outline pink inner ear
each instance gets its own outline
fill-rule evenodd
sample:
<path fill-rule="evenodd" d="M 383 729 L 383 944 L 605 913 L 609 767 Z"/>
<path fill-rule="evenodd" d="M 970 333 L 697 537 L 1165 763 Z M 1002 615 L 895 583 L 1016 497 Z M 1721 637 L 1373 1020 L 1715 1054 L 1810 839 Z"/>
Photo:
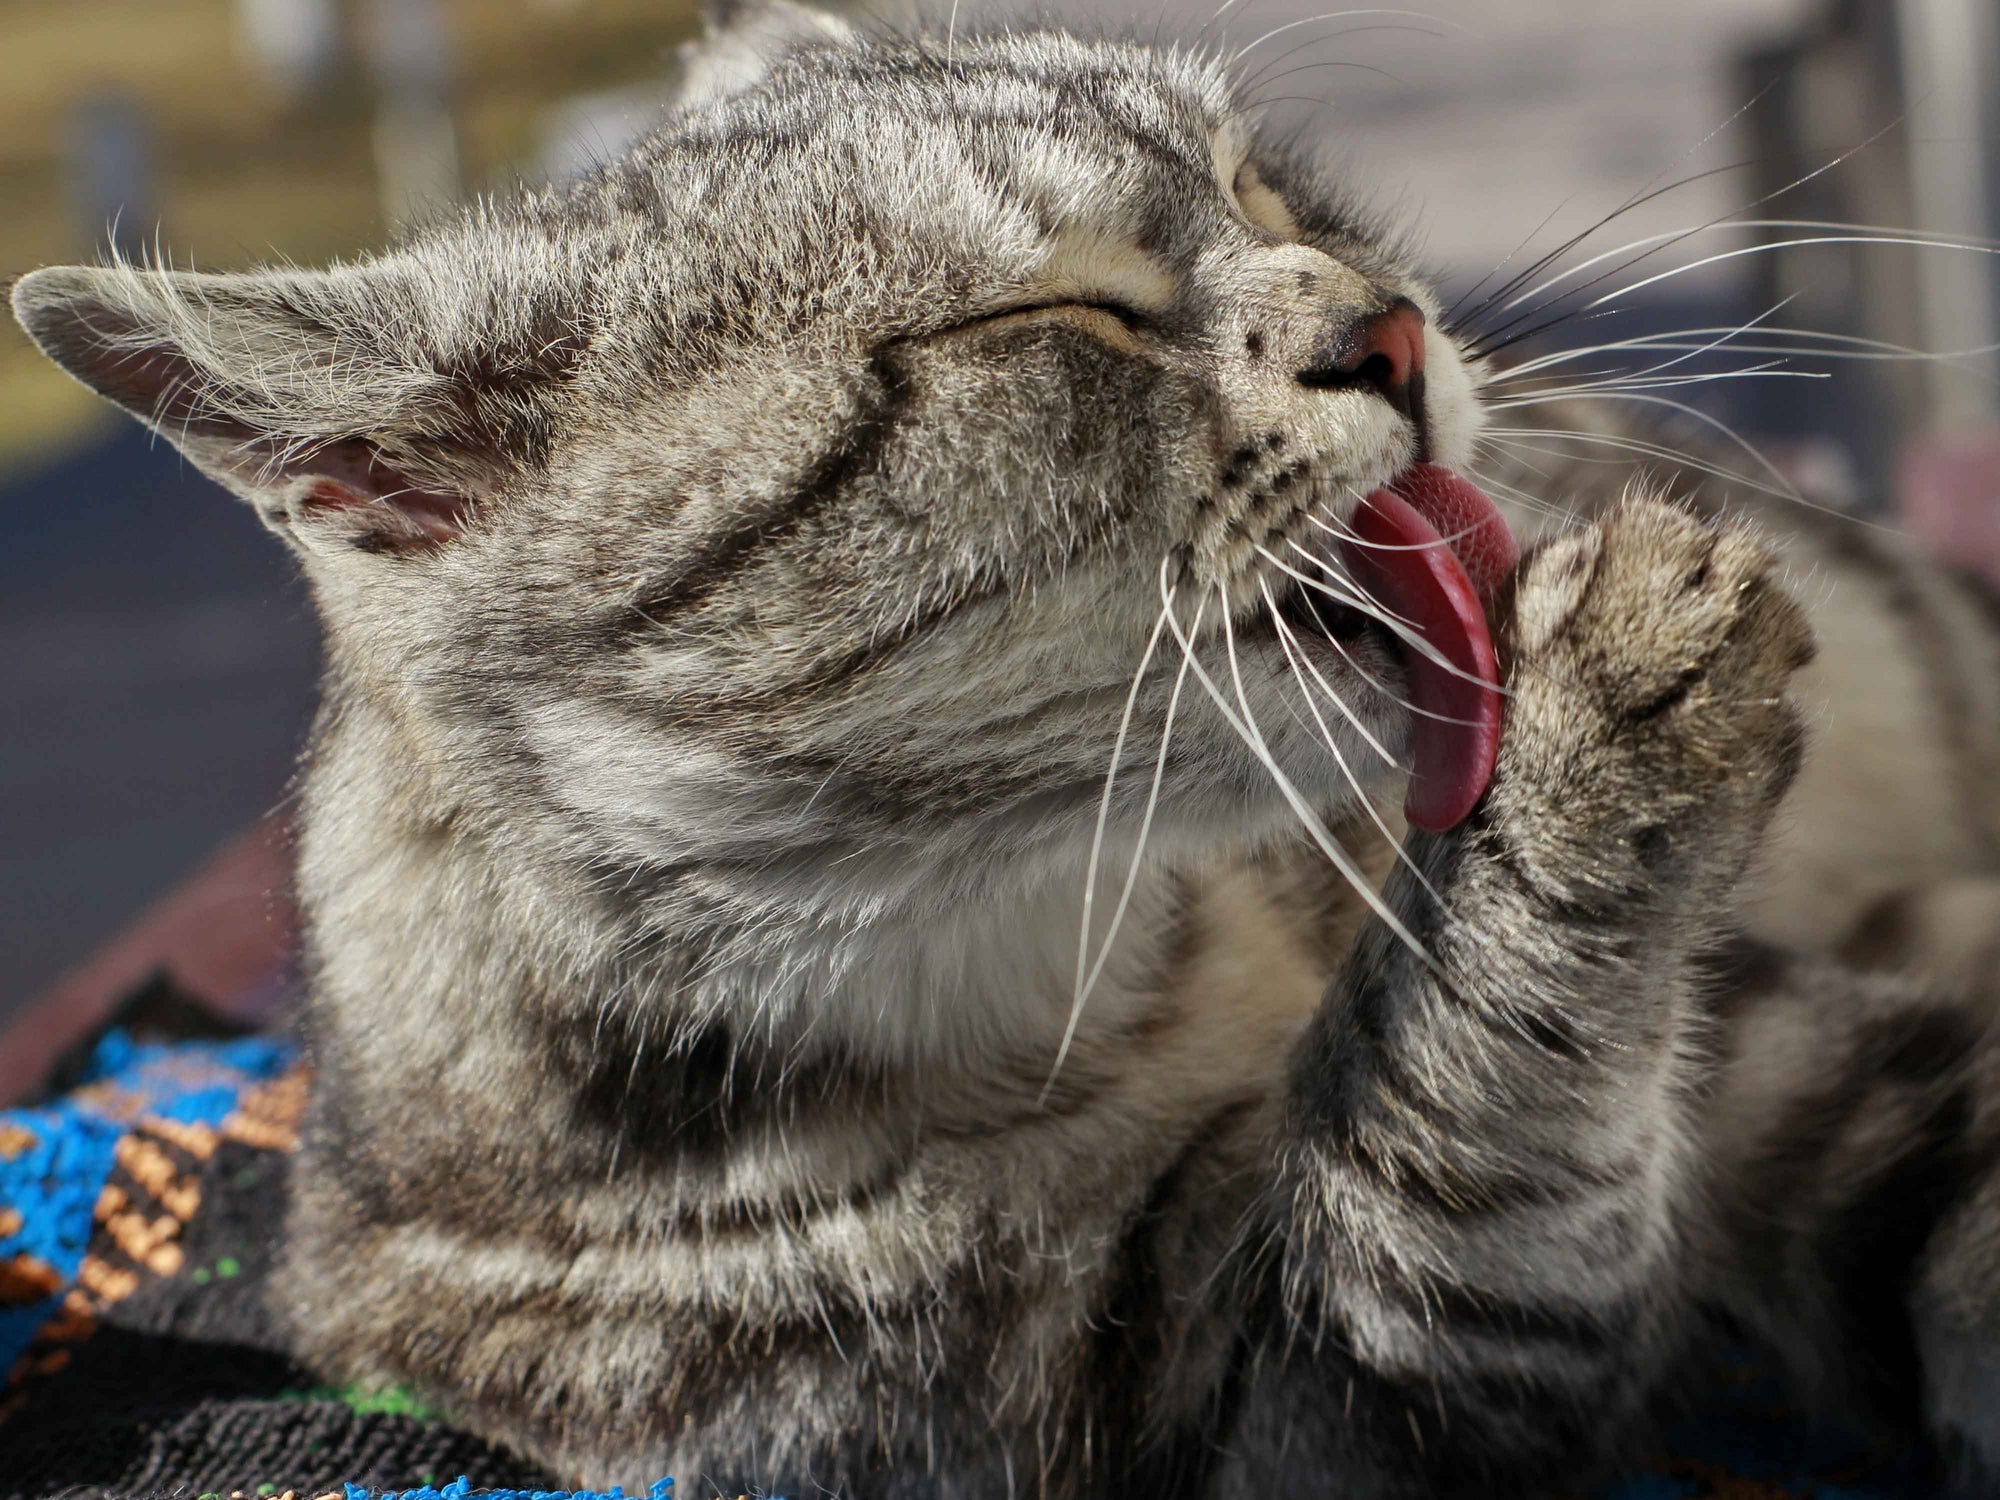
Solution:
<path fill-rule="evenodd" d="M 470 504 L 462 499 L 410 488 L 373 496 L 333 478 L 319 478 L 308 487 L 307 504 L 313 510 L 364 511 L 373 506 L 385 522 L 393 514 L 396 524 L 368 529 L 381 531 L 387 537 L 415 540 L 411 532 L 436 543 L 448 542 L 460 534 Z"/>
<path fill-rule="evenodd" d="M 408 551 L 448 542 L 460 535 L 473 504 L 467 497 L 433 491 L 413 484 L 383 460 L 379 451 L 365 441 L 354 439 L 322 447 L 296 462 L 296 471 L 310 478 L 305 502 L 313 510 L 344 513 L 382 551 Z"/>
<path fill-rule="evenodd" d="M 449 541 L 461 533 L 471 505 L 460 497 L 411 490 L 390 501 L 426 535 L 439 542 Z"/>

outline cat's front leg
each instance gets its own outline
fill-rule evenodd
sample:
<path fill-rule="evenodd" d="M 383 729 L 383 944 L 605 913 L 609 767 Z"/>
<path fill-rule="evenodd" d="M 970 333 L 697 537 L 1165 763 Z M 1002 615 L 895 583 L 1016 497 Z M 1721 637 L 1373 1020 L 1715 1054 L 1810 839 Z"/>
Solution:
<path fill-rule="evenodd" d="M 1524 563 L 1511 613 L 1511 696 L 1497 780 L 1471 820 L 1445 836 L 1415 836 L 1408 848 L 1424 879 L 1400 871 L 1389 898 L 1422 947 L 1416 952 L 1379 923 L 1368 928 L 1297 1053 L 1263 1288 L 1222 1490 L 1247 1493 L 1318 1471 L 1344 1495 L 1511 1495 L 1578 1480 L 1630 1431 L 1651 1380 L 1679 1342 L 1691 1292 L 1690 1247 L 1701 1209 L 1690 1168 L 1699 1049 L 1695 965 L 1800 756 L 1801 732 L 1783 692 L 1812 649 L 1803 616 L 1770 577 L 1770 559 L 1750 534 L 1656 502 L 1633 502 Z"/>

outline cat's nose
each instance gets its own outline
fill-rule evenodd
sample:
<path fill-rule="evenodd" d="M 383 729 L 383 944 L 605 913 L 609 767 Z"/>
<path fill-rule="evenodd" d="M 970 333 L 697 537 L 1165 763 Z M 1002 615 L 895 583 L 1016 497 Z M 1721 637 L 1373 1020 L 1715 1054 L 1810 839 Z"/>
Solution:
<path fill-rule="evenodd" d="M 1310 364 L 1296 375 L 1300 383 L 1313 388 L 1371 388 L 1380 395 L 1402 416 L 1421 425 L 1425 315 L 1409 298 L 1399 298 L 1384 310 L 1343 323 L 1312 354 Z"/>

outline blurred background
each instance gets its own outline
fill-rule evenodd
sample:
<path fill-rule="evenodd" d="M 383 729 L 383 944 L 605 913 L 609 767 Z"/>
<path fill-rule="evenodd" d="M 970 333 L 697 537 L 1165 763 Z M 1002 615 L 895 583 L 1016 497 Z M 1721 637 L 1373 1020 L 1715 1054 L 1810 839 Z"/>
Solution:
<path fill-rule="evenodd" d="M 1829 502 L 1897 515 L 1968 567 L 2000 561 L 2000 439 L 1995 436 L 2000 258 L 1974 250 L 1837 243 L 1835 231 L 1719 224 L 1746 218 L 1853 222 L 1972 242 L 2000 234 L 2000 5 L 1984 0 L 1437 0 L 1326 15 L 1310 0 L 1187 0 L 1066 0 L 1051 13 L 1238 48 L 1270 113 L 1320 138 L 1379 199 L 1412 220 L 1446 285 L 1476 301 L 1617 209 L 1608 223 L 1506 297 L 1625 243 L 1633 246 L 1516 307 L 1489 306 L 1482 325 L 1531 336 L 1518 352 L 1656 338 L 1636 368 L 1690 354 L 1674 375 L 1783 362 L 1761 374 L 1657 389 L 1726 421 L 1778 469 Z M 470 194 L 575 171 L 639 131 L 670 75 L 669 53 L 695 29 L 692 0 L 0 0 L 0 276 L 97 254 L 110 241 L 214 269 L 279 257 L 310 264 L 379 243 L 407 216 Z M 243 508 L 44 364 L 9 321 L 0 339 L 0 1020 L 51 986 L 204 858 L 281 804 L 314 695 L 315 633 L 282 551 Z M 1748 355 L 1688 350 L 1758 318 Z M 1588 283 L 1553 328 L 1543 298 Z M 961 26 L 1000 13 L 962 0 Z M 1879 359 L 1903 347 L 1945 357 Z M 1807 359 L 1805 347 L 1865 356 Z"/>

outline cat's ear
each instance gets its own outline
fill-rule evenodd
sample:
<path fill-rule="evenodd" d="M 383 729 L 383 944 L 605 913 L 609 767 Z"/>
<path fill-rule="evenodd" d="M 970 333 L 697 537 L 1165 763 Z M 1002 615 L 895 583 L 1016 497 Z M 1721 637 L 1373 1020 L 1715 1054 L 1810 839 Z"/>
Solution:
<path fill-rule="evenodd" d="M 131 266 L 48 268 L 23 276 L 11 292 L 14 314 L 37 345 L 64 370 L 172 441 L 198 468 L 253 504 L 266 523 L 304 551 L 329 543 L 373 553 L 411 554 L 447 545 L 527 455 L 534 391 L 559 376 L 565 341 L 490 330 L 478 341 L 465 328 L 439 329 L 409 271 L 377 262 L 328 271 L 197 274 Z"/>
<path fill-rule="evenodd" d="M 704 0 L 705 37 L 683 45 L 679 54 L 682 65 L 675 102 L 684 107 L 706 104 L 741 92 L 758 83 L 785 54 L 805 46 L 853 46 L 857 40 L 856 30 L 848 21 L 825 10 L 793 0 Z"/>

